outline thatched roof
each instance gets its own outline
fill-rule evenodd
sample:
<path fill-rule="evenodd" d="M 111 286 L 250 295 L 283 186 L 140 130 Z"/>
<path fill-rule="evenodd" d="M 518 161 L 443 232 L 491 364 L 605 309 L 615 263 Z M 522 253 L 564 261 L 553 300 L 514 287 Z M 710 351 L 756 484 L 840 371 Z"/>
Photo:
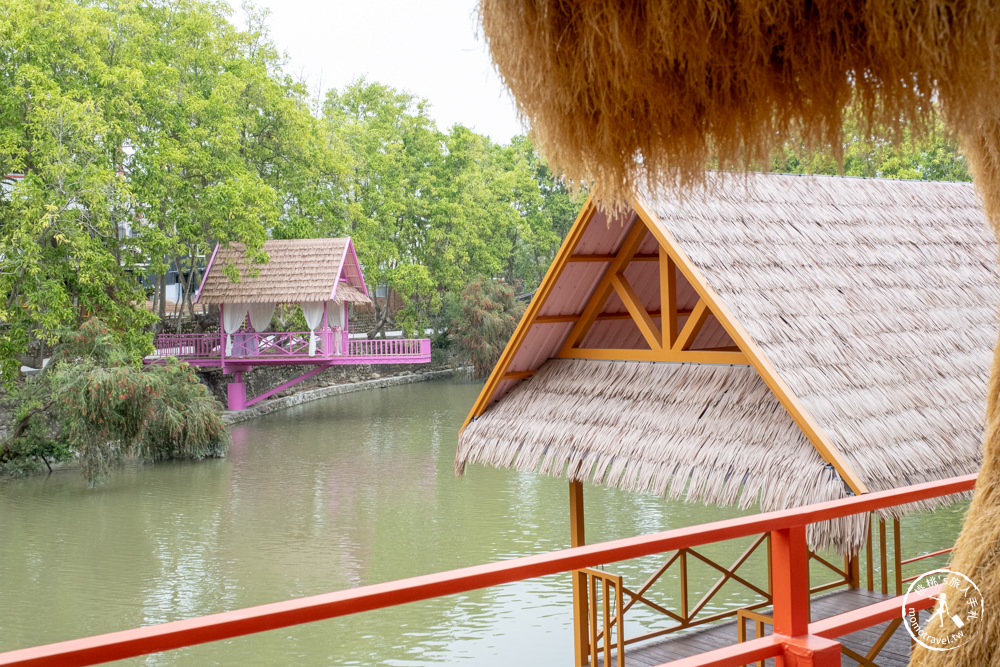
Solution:
<path fill-rule="evenodd" d="M 342 302 L 369 303 L 370 299 L 352 243 L 351 238 L 318 238 L 320 239 L 267 240 L 262 247 L 270 259 L 266 264 L 250 265 L 245 259 L 242 244 L 233 244 L 228 247 L 218 246 L 208 267 L 196 301 L 210 304 L 231 303 L 296 303 L 335 300 Z M 228 266 L 235 266 L 241 279 L 233 283 L 223 270 Z"/>
<path fill-rule="evenodd" d="M 456 468 L 473 461 L 578 478 L 620 487 L 713 502 L 751 504 L 758 495 L 764 510 L 800 505 L 850 494 L 800 427 L 807 422 L 840 455 L 867 490 L 874 491 L 971 472 L 978 469 L 990 346 L 997 336 L 997 252 L 971 185 L 770 175 L 713 179 L 712 187 L 684 198 L 651 197 L 614 221 L 595 213 L 560 267 L 554 266 L 522 323 L 521 337 L 484 389 L 478 416 L 461 433 Z M 575 352 L 597 350 L 607 361 L 544 361 L 566 355 L 565 343 L 573 324 L 563 315 L 583 313 L 608 262 L 595 261 L 618 250 L 634 225 L 650 224 L 635 258 L 622 272 L 655 325 L 663 326 L 655 258 L 658 234 L 672 241 L 694 271 L 689 277 L 678 272 L 677 312 L 690 312 L 706 293 L 721 302 L 694 341 L 692 351 L 741 349 L 752 365 L 647 364 L 623 361 L 649 349 L 620 299 L 611 296 Z M 856 544 L 860 533 L 823 530 L 812 536 L 823 543 Z M 774 398 L 775 386 L 792 397 L 780 403 Z M 793 423 L 789 405 L 805 412 Z M 778 383 L 763 384 L 762 373 Z"/>

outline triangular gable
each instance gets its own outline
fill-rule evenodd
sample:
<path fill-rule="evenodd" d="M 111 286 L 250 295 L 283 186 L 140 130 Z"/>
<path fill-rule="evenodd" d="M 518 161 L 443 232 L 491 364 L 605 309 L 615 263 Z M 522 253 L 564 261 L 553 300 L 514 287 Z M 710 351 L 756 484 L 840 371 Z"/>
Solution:
<path fill-rule="evenodd" d="M 751 365 L 826 462 L 832 465 L 855 493 L 867 492 L 866 486 L 777 374 L 773 366 L 657 218 L 639 201 L 628 213 L 611 220 L 588 199 L 465 422 L 479 416 L 520 381 L 529 377 L 549 358 L 562 358 Z"/>
<path fill-rule="evenodd" d="M 348 237 L 340 263 L 336 281 L 331 294 L 330 299 L 335 301 L 338 297 L 338 291 L 343 284 L 349 285 L 361 293 L 366 297 L 370 298 L 363 276 L 353 243 L 352 239 Z"/>

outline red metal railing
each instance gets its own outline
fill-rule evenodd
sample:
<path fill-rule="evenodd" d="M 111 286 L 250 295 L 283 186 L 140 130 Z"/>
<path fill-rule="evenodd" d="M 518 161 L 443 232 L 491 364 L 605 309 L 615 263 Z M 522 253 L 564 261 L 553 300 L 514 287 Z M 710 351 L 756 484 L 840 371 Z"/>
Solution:
<path fill-rule="evenodd" d="M 805 527 L 809 524 L 971 490 L 975 483 L 975 474 L 888 491 L 870 494 L 783 511 L 745 517 L 438 573 L 113 633 L 13 651 L 0 654 L 0 666 L 88 665 L 158 652 L 494 586 L 500 584 L 768 532 L 771 536 L 774 634 L 668 664 L 674 667 L 731 667 L 778 656 L 792 657 L 797 665 L 840 666 L 840 644 L 831 639 L 876 624 L 901 613 L 897 598 L 809 624 L 808 550 Z M 927 589 L 909 599 L 919 607 L 930 607 L 934 589 Z"/>

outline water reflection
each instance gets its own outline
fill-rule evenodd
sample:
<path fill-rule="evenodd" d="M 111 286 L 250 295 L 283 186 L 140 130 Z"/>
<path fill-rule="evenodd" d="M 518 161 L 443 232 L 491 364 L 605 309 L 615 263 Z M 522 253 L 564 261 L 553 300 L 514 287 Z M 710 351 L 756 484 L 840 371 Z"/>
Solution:
<path fill-rule="evenodd" d="M 234 427 L 230 458 L 189 464 L 134 465 L 115 472 L 105 487 L 90 491 L 75 470 L 0 485 L 0 651 L 194 616 L 568 547 L 568 493 L 565 480 L 471 466 L 463 479 L 454 477 L 452 463 L 457 429 L 478 392 L 478 385 L 434 382 L 334 397 Z M 568 574 L 555 576 L 138 659 L 127 664 L 170 665 L 341 665 L 514 664 L 566 664 L 572 649 Z M 736 516 L 742 513 L 586 487 L 587 538 L 594 542 Z M 932 535 L 938 543 L 919 545 L 929 552 L 952 540 L 959 524 L 955 511 L 907 519 L 903 535 Z M 643 581 L 663 560 L 651 557 L 614 565 L 631 582 Z M 746 543 L 706 546 L 705 554 L 732 563 Z M 707 566 L 689 565 L 698 591 L 707 590 L 715 578 Z M 629 622 L 630 629 L 651 629 L 662 620 L 651 613 L 638 613 Z M 714 606 L 742 602 L 746 591 L 726 585 Z M 662 599 L 677 596 L 677 579 L 667 576 L 654 589 Z M 740 570 L 758 581 L 766 574 L 762 558 L 754 558 Z M 920 550 L 910 539 L 907 556 Z"/>

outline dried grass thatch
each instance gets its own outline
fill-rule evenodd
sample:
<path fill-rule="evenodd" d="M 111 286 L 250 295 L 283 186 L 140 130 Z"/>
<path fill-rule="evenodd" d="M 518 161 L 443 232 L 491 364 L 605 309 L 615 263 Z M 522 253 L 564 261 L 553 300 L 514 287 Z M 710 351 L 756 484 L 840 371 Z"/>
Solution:
<path fill-rule="evenodd" d="M 996 304 L 1000 297 L 1000 277 L 996 268 L 997 244 L 988 232 L 970 185 L 776 175 L 752 175 L 745 178 L 720 178 L 708 192 L 696 192 L 682 200 L 660 196 L 648 204 L 777 370 L 780 376 L 873 492 L 973 472 L 979 467 L 990 346 L 998 331 Z"/>
<path fill-rule="evenodd" d="M 269 258 L 267 264 L 251 265 L 247 262 L 241 243 L 218 249 L 198 297 L 199 303 L 213 304 L 232 303 L 298 303 L 330 300 L 335 286 L 337 302 L 370 303 L 360 271 L 356 263 L 349 238 L 320 238 L 314 239 L 267 240 L 262 248 Z M 234 265 L 241 278 L 235 283 L 224 273 L 224 267 Z M 341 277 L 346 278 L 349 282 L 339 282 Z"/>
<path fill-rule="evenodd" d="M 755 371 L 750 367 L 553 359 L 481 418 L 470 423 L 461 434 L 455 469 L 461 475 L 467 462 L 568 477 L 637 492 L 648 492 L 689 501 L 748 507 L 759 501 L 764 511 L 846 497 L 850 493 L 832 466 L 827 466 Z M 846 550 L 864 543 L 866 526 L 863 518 L 814 525 L 809 532 L 812 545 Z"/>
<path fill-rule="evenodd" d="M 617 0 L 481 0 L 482 28 L 498 71 L 515 96 L 518 109 L 549 159 L 574 179 L 595 182 L 595 193 L 625 202 L 637 183 L 646 180 L 652 186 L 700 180 L 706 164 L 715 157 L 722 169 L 765 164 L 775 148 L 794 132 L 810 147 L 840 146 L 843 109 L 852 102 L 868 126 L 923 128 L 936 101 L 972 156 L 996 156 L 1000 113 L 1000 6 L 993 2 L 945 0 L 890 1 L 818 0 L 814 2 L 686 0 L 667 2 L 621 2 Z"/>
<path fill-rule="evenodd" d="M 712 175 L 710 187 L 684 196 L 645 197 L 641 207 L 686 257 L 804 409 L 869 490 L 876 491 L 974 472 L 980 463 L 990 343 L 997 335 L 996 303 L 1000 298 L 996 242 L 989 234 L 972 187 L 967 184 L 757 174 L 744 177 Z M 509 392 L 485 388 L 493 404 L 461 434 L 456 466 L 460 471 L 468 460 L 556 474 L 584 465 L 575 475 L 631 490 L 665 493 L 706 502 L 752 504 L 758 496 L 764 509 L 787 508 L 834 497 L 833 484 L 812 486 L 818 475 L 831 474 L 815 451 L 802 453 L 803 434 L 775 435 L 792 422 L 772 395 L 747 392 L 732 378 L 757 376 L 750 367 L 665 367 L 619 362 L 630 380 L 606 380 L 614 364 L 559 361 L 559 391 L 551 389 L 550 366 Z M 532 326 L 506 371 L 532 371 L 565 344 L 550 327 Z M 581 313 L 591 294 L 566 284 L 571 278 L 563 271 L 539 313 Z M 857 548 L 860 536 L 852 525 L 825 527 L 813 536 L 815 543 Z M 610 254 L 628 228 L 608 234 L 602 219 L 598 233 L 585 232 L 585 254 Z M 626 268 L 626 275 L 646 278 L 631 285 L 641 304 L 660 304 L 659 280 Z M 718 408 L 735 400 L 780 408 L 768 420 L 744 418 L 754 407 Z M 604 347 L 626 339 L 631 319 L 608 320 Z M 767 442 L 774 465 L 757 470 L 760 438 Z M 898 515 L 952 501 L 954 497 L 893 510 Z M 720 403 L 701 413 L 706 388 L 717 392 Z M 695 419 L 679 418 L 694 400 Z M 652 429 L 645 440 L 629 423 Z M 695 449 L 703 467 L 691 467 Z"/>

